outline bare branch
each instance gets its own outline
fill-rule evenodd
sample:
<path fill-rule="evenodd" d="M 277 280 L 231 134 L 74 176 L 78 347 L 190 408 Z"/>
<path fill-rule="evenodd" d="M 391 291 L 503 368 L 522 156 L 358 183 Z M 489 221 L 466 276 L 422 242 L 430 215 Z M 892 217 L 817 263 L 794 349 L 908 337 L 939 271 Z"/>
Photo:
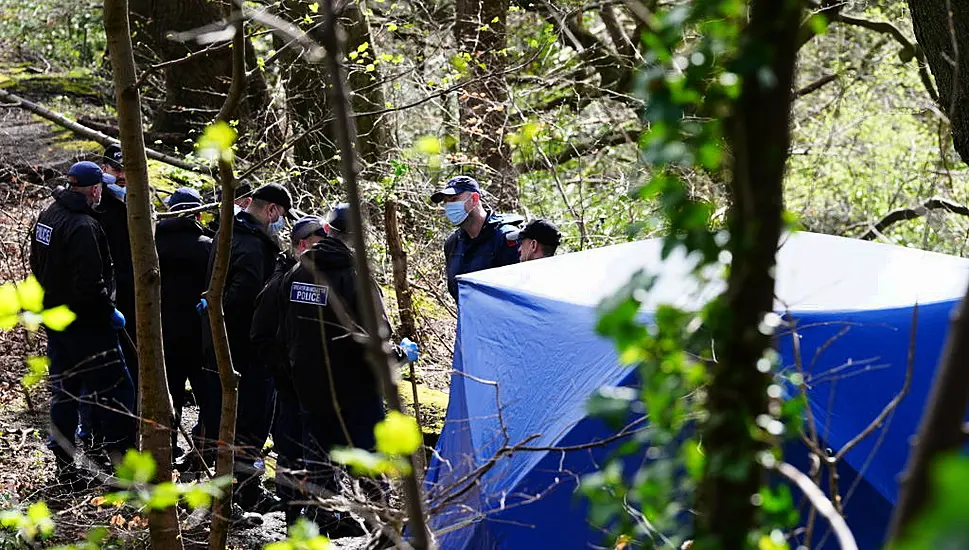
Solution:
<path fill-rule="evenodd" d="M 858 546 L 849 527 L 842 516 L 837 513 L 833 505 L 820 488 L 807 476 L 792 465 L 785 463 L 779 463 L 773 469 L 797 485 L 818 512 L 828 520 L 838 540 L 842 550 L 857 550 Z"/>
<path fill-rule="evenodd" d="M 638 140 L 641 130 L 633 128 L 613 130 L 587 142 L 571 145 L 558 154 L 549 158 L 535 159 L 519 163 L 516 168 L 520 173 L 547 169 L 551 166 L 557 166 L 605 147 L 615 146 L 627 143 L 634 143 Z"/>
<path fill-rule="evenodd" d="M 865 240 L 873 240 L 889 227 L 894 224 L 903 221 L 915 219 L 926 215 L 929 211 L 936 210 L 944 210 L 951 213 L 969 217 L 969 207 L 954 202 L 946 199 L 938 198 L 933 198 L 926 201 L 922 204 L 912 208 L 902 208 L 891 211 L 869 229 L 860 239 Z"/>

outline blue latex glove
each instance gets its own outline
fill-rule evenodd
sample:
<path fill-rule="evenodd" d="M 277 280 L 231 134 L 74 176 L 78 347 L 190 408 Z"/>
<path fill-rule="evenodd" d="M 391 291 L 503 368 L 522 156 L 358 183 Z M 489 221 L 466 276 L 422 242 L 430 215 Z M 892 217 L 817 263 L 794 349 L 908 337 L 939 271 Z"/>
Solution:
<path fill-rule="evenodd" d="M 197 304 L 196 309 L 199 315 L 202 315 L 206 311 L 208 307 L 208 303 L 206 299 L 202 298 L 200 302 Z"/>
<path fill-rule="evenodd" d="M 124 316 L 118 309 L 114 309 L 111 315 L 110 323 L 112 327 L 119 330 L 125 328 L 126 321 Z"/>
<path fill-rule="evenodd" d="M 407 338 L 404 338 L 400 343 L 401 349 L 405 351 L 408 363 L 412 363 L 418 361 L 419 357 L 419 348 L 418 344 L 414 342 Z"/>

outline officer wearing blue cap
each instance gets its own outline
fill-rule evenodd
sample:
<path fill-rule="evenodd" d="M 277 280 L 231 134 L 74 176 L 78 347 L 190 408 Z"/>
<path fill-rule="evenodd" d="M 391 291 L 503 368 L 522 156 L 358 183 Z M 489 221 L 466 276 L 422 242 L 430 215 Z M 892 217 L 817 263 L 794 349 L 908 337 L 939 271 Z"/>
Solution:
<path fill-rule="evenodd" d="M 42 212 L 33 228 L 30 257 L 31 270 L 45 290 L 44 308 L 67 305 L 77 316 L 75 321 L 62 332 L 47 330 L 51 396 L 51 440 L 49 445 L 55 456 L 59 481 L 75 489 L 83 487 L 85 482 L 81 471 L 74 466 L 74 445 L 78 419 L 78 397 L 84 389 L 96 404 L 91 411 L 93 422 L 100 427 L 98 446 L 116 463 L 127 449 L 134 446 L 135 424 L 131 416 L 134 403 L 134 388 L 119 345 L 118 331 L 124 328 L 126 318 L 116 309 L 113 267 L 107 239 L 93 209 L 102 197 L 102 184 L 113 181 L 93 162 L 79 162 L 67 172 L 68 186 L 54 192 L 54 202 Z"/>
<path fill-rule="evenodd" d="M 186 396 L 186 380 L 190 380 L 200 408 L 211 406 L 203 400 L 205 379 L 202 375 L 203 360 L 202 341 L 202 319 L 196 309 L 196 304 L 208 286 L 207 271 L 212 242 L 211 234 L 200 225 L 200 212 L 158 220 L 155 236 L 161 276 L 161 314 L 164 351 L 169 388 L 176 417 L 176 425 L 180 420 Z M 171 212 L 187 211 L 202 205 L 202 198 L 197 190 L 182 186 L 170 196 L 167 205 Z M 176 445 L 176 433 L 173 433 L 173 458 L 177 458 L 183 453 Z"/>
<path fill-rule="evenodd" d="M 432 203 L 444 203 L 444 211 L 451 224 L 458 227 L 447 239 L 444 246 L 448 292 L 458 301 L 458 288 L 456 278 L 460 275 L 481 270 L 513 264 L 519 262 L 519 244 L 517 240 L 507 238 L 508 234 L 517 231 L 524 218 L 514 214 L 497 214 L 488 210 L 483 206 L 478 182 L 471 177 L 460 176 L 450 179 L 443 189 L 431 195 Z"/>

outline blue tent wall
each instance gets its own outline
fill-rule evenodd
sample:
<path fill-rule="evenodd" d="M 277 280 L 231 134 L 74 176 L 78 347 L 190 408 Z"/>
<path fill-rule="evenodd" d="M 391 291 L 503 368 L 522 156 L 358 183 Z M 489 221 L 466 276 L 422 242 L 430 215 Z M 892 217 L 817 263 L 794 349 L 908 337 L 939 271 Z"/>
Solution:
<path fill-rule="evenodd" d="M 612 343 L 594 334 L 596 311 L 585 293 L 575 302 L 550 298 L 520 287 L 494 285 L 496 269 L 486 277 L 463 278 L 451 395 L 445 427 L 426 480 L 431 495 L 458 480 L 489 460 L 506 442 L 512 446 L 538 433 L 529 446 L 569 446 L 604 439 L 614 432 L 599 421 L 585 417 L 585 401 L 597 387 L 621 384 L 631 372 L 618 364 Z M 602 543 L 602 536 L 588 525 L 586 504 L 575 493 L 577 476 L 594 470 L 611 449 L 598 448 L 574 452 L 520 452 L 501 458 L 458 500 L 442 508 L 432 519 L 432 527 L 439 533 L 465 521 L 471 525 L 439 536 L 443 549 L 531 548 L 540 547 L 587 548 Z M 798 323 L 804 366 L 809 367 L 818 348 L 824 350 L 809 372 L 809 401 L 827 446 L 837 449 L 868 425 L 902 386 L 907 361 L 912 310 L 909 306 L 853 311 L 810 308 L 792 311 Z M 856 485 L 846 504 L 846 516 L 863 549 L 878 548 L 897 493 L 897 476 L 906 462 L 908 437 L 915 431 L 946 332 L 949 313 L 956 300 L 947 300 L 919 306 L 913 377 L 910 393 L 886 423 L 849 453 L 841 467 L 841 494 Z M 796 439 L 785 447 L 790 462 L 807 469 L 807 449 Z M 795 364 L 789 336 L 782 336 L 778 346 L 785 369 Z M 495 387 L 481 381 L 498 381 L 505 432 L 499 423 Z M 586 261 L 576 261 L 569 276 L 581 276 L 581 269 L 603 269 Z M 816 545 L 827 526 L 820 519 Z M 616 272 L 616 278 L 624 282 L 629 274 Z"/>

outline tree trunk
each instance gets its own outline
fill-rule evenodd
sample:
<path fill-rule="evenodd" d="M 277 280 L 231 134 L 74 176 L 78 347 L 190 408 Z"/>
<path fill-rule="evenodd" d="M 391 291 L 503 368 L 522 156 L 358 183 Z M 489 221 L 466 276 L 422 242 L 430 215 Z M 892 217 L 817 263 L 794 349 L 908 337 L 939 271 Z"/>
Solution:
<path fill-rule="evenodd" d="M 370 267 L 367 256 L 360 195 L 356 179 L 358 171 L 353 144 L 356 138 L 346 84 L 342 73 L 341 62 L 344 46 L 339 39 L 333 0 L 323 0 L 323 9 L 325 20 L 323 27 L 323 44 L 326 50 L 326 62 L 331 78 L 331 98 L 333 106 L 337 141 L 341 154 L 341 169 L 350 207 L 350 219 L 353 247 L 357 252 L 354 256 L 359 295 L 359 309 L 366 334 L 365 343 L 368 361 L 380 381 L 384 396 L 391 410 L 401 411 L 401 402 L 393 371 L 393 360 L 388 353 L 389 348 L 384 345 L 388 335 L 383 333 L 378 322 L 378 298 L 374 293 Z M 416 550 L 428 550 L 430 544 L 420 487 L 417 476 L 418 463 L 415 455 L 411 455 L 410 460 L 413 470 L 404 477 L 403 483 L 406 505 L 411 531 L 411 546 Z"/>
<path fill-rule="evenodd" d="M 223 296 L 229 265 L 233 223 L 224 223 L 220 226 L 212 276 L 206 295 L 209 305 L 208 315 L 221 386 L 221 410 L 216 471 L 216 478 L 233 476 L 234 454 L 233 446 L 235 439 L 239 380 L 240 376 L 233 368 L 224 319 Z M 227 123 L 244 93 L 246 73 L 246 57 L 244 53 L 245 29 L 239 4 L 232 2 L 227 15 L 236 17 L 235 32 L 233 39 L 232 81 L 224 103 L 219 111 L 218 120 Z M 226 548 L 233 491 L 230 487 L 213 505 L 212 521 L 209 544 L 210 550 L 222 550 Z M 235 192 L 234 175 L 231 162 L 222 157 L 219 162 L 222 196 L 219 219 L 232 221 Z"/>
<path fill-rule="evenodd" d="M 286 53 L 287 113 L 290 129 L 294 136 L 306 133 L 313 128 L 318 128 L 294 146 L 294 156 L 297 164 L 310 179 L 326 181 L 339 175 L 339 164 L 335 160 L 339 152 L 333 137 L 335 133 L 333 122 L 321 123 L 332 115 L 330 101 L 327 91 L 330 75 L 323 64 L 309 61 L 299 54 L 298 48 L 291 46 Z M 348 60 L 351 103 L 355 111 L 361 113 L 383 109 L 385 102 L 380 73 L 370 28 L 357 0 L 350 0 L 339 14 L 340 22 L 346 34 L 347 51 L 356 53 L 356 59 Z M 356 123 L 360 137 L 358 144 L 360 158 L 364 161 L 367 174 L 376 173 L 375 167 L 386 158 L 382 153 L 387 150 L 388 135 L 385 124 L 379 124 L 379 116 L 357 116 Z M 322 41 L 322 26 L 305 1 L 287 0 L 282 6 L 287 19 L 298 22 L 301 28 L 316 42 Z M 374 62 L 375 70 L 368 72 L 363 68 Z M 365 43 L 369 46 L 359 53 L 356 49 Z"/>
<path fill-rule="evenodd" d="M 157 465 L 156 483 L 172 481 L 171 456 L 171 432 L 173 428 L 173 412 L 164 364 L 160 310 L 160 273 L 153 232 L 147 164 L 140 107 L 140 94 L 135 86 L 136 74 L 128 21 L 127 0 L 104 0 L 104 24 L 113 68 L 121 145 L 125 153 L 125 165 L 128 178 L 128 222 L 134 271 L 138 348 L 138 358 L 141 369 L 138 392 L 140 403 L 138 409 L 143 416 L 141 430 L 142 448 L 151 453 Z M 152 547 L 161 550 L 183 548 L 175 506 L 162 510 L 151 510 L 148 515 Z"/>
<path fill-rule="evenodd" d="M 782 185 L 789 141 L 791 94 L 796 54 L 795 40 L 801 13 L 799 0 L 755 0 L 751 3 L 750 20 L 742 38 L 740 58 L 749 60 L 770 51 L 766 67 L 774 76 L 772 85 L 759 76 L 760 64 L 742 75 L 743 88 L 732 116 L 726 122 L 727 135 L 733 158 L 733 203 L 729 224 L 732 262 L 726 291 L 712 316 L 711 323 L 720 358 L 713 366 L 707 401 L 708 418 L 701 427 L 707 459 L 698 497 L 698 548 L 745 548 L 758 511 L 750 499 L 760 488 L 764 476 L 756 455 L 765 448 L 762 437 L 756 437 L 751 428 L 759 414 L 767 414 L 767 389 L 771 379 L 769 369 L 764 373 L 757 365 L 771 345 L 771 336 L 758 330 L 766 314 L 773 311 L 775 254 L 782 225 Z"/>
<path fill-rule="evenodd" d="M 165 102 L 155 115 L 153 131 L 182 134 L 191 137 L 190 131 L 201 132 L 216 116 L 223 104 L 232 78 L 232 51 L 228 47 L 198 55 L 195 59 L 164 68 Z M 205 0 L 129 0 L 139 49 L 161 61 L 169 61 L 183 58 L 206 47 L 191 41 L 181 42 L 169 38 L 168 34 L 190 31 L 224 20 L 219 3 Z M 253 137 L 253 144 L 266 139 L 272 144 L 282 141 L 275 124 L 275 115 L 270 107 L 271 96 L 262 71 L 254 71 L 248 78 L 244 100 L 239 103 L 232 116 L 240 122 L 239 132 L 245 131 Z M 251 66 L 255 66 L 254 53 L 250 42 L 245 40 L 245 50 Z"/>
<path fill-rule="evenodd" d="M 940 109 L 949 116 L 955 148 L 964 161 L 969 161 L 969 105 L 963 100 L 969 96 L 969 6 L 962 2 L 951 2 L 947 0 L 909 0 L 908 4 L 911 12 L 916 39 L 923 51 L 937 85 Z"/>
<path fill-rule="evenodd" d="M 519 203 L 519 191 L 509 146 L 505 139 L 509 112 L 507 82 L 502 72 L 506 64 L 502 52 L 506 47 L 506 24 L 509 0 L 457 0 L 454 30 L 460 56 L 465 60 L 456 62 L 460 66 L 467 62 L 469 79 L 480 79 L 468 85 L 459 99 L 460 148 L 468 155 L 473 166 L 483 170 L 490 182 L 487 189 L 496 197 L 498 209 L 517 210 Z"/>

